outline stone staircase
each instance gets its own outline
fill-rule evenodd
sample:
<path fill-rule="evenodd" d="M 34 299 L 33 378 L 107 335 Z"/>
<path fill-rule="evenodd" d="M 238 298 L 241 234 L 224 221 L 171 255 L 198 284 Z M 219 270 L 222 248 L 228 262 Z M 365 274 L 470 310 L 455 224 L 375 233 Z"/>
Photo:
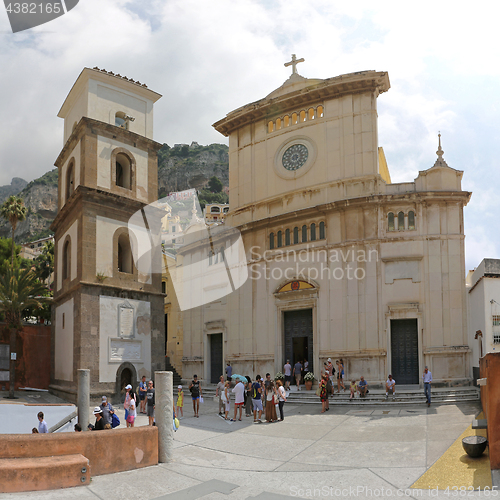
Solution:
<path fill-rule="evenodd" d="M 330 397 L 330 406 L 335 405 L 357 406 L 372 405 L 417 405 L 424 405 L 426 401 L 423 390 L 415 386 L 398 387 L 395 399 L 390 396 L 386 399 L 384 390 L 380 389 L 369 389 L 369 393 L 364 399 L 357 396 L 352 400 L 349 399 L 350 393 L 346 387 L 346 392 L 336 393 Z M 458 387 L 432 388 L 431 397 L 432 403 L 439 404 L 451 404 L 465 402 L 478 402 L 480 399 L 480 392 L 477 387 L 469 386 Z M 313 387 L 312 391 L 308 391 L 302 386 L 298 393 L 294 387 L 290 390 L 287 402 L 293 404 L 322 404 L 319 398 L 315 393 L 317 387 Z M 215 385 L 202 386 L 204 398 L 211 399 L 215 394 Z"/>
<path fill-rule="evenodd" d="M 165 371 L 169 371 L 173 372 L 173 384 L 174 394 L 176 394 L 176 390 L 178 385 L 182 385 L 182 381 L 181 377 L 176 370 L 170 363 L 170 359 L 168 356 L 166 359 Z"/>

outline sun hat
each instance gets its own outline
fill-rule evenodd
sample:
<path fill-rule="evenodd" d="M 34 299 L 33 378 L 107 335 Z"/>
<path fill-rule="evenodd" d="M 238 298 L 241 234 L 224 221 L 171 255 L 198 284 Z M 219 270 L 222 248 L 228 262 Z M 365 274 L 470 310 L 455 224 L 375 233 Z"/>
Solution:
<path fill-rule="evenodd" d="M 132 387 L 129 383 L 125 388 L 126 389 L 132 389 Z"/>
<path fill-rule="evenodd" d="M 182 389 L 182 385 L 180 385 L 179 384 L 178 389 Z"/>
<path fill-rule="evenodd" d="M 101 413 L 102 413 L 102 409 L 99 407 L 95 407 L 93 411 L 94 416 L 95 415 Z"/>
<path fill-rule="evenodd" d="M 332 361 L 331 358 L 327 358 L 329 359 L 326 361 L 331 362 Z"/>

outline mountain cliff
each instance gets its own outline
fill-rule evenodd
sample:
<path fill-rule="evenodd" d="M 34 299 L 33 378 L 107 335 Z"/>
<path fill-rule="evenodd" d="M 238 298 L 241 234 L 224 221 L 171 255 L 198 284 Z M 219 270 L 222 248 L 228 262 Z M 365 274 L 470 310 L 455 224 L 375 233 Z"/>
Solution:
<path fill-rule="evenodd" d="M 223 186 L 228 187 L 228 146 L 221 144 L 212 144 L 204 147 L 193 141 L 191 145 L 183 144 L 177 144 L 171 147 L 166 144 L 158 151 L 158 196 L 163 197 L 173 191 L 180 191 L 192 188 L 200 189 L 208 184 L 208 180 L 214 175 L 222 181 Z M 19 243 L 36 240 L 51 234 L 50 226 L 57 213 L 58 170 L 54 169 L 29 183 L 19 178 L 14 178 L 10 186 L 0 186 L 0 204 L 12 193 L 22 198 L 29 211 L 26 220 L 18 223 L 14 239 Z M 0 217 L 0 237 L 11 237 L 11 228 L 8 222 Z"/>

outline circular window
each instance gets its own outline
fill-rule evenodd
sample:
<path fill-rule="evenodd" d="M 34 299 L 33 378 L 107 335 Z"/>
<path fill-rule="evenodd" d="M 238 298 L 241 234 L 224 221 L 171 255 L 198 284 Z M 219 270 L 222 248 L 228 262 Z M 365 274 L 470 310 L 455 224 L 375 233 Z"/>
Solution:
<path fill-rule="evenodd" d="M 303 144 L 298 143 L 291 146 L 284 152 L 282 159 L 282 163 L 285 169 L 290 171 L 294 171 L 298 169 L 303 166 L 306 162 L 308 158 L 308 148 Z"/>
<path fill-rule="evenodd" d="M 294 136 L 283 143 L 278 148 L 275 155 L 274 166 L 276 173 L 281 177 L 285 179 L 292 179 L 300 177 L 306 173 L 314 164 L 316 157 L 316 147 L 309 137 L 301 136 Z"/>

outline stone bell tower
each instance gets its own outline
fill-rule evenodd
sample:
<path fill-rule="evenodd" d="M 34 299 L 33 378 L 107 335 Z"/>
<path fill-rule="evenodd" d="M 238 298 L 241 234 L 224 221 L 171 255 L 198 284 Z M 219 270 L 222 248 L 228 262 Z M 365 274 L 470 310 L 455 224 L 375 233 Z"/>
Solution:
<path fill-rule="evenodd" d="M 161 291 L 161 274 L 152 272 L 161 267 L 161 248 L 146 253 L 150 261 L 146 271 L 144 265 L 137 266 L 136 251 L 146 243 L 143 236 L 136 234 L 129 222 L 132 216 L 157 199 L 157 151 L 162 145 L 153 141 L 153 105 L 161 96 L 141 83 L 104 70 L 84 68 L 57 115 L 64 119 L 64 145 L 55 163 L 59 171 L 58 214 L 52 226 L 55 236 L 56 258 L 54 300 L 52 312 L 52 342 L 51 391 L 70 400 L 76 400 L 77 369 L 90 369 L 92 399 L 105 394 L 118 397 L 124 386 L 130 382 L 134 388 L 142 375 L 149 377 L 164 367 L 165 345 L 163 298 Z"/>

